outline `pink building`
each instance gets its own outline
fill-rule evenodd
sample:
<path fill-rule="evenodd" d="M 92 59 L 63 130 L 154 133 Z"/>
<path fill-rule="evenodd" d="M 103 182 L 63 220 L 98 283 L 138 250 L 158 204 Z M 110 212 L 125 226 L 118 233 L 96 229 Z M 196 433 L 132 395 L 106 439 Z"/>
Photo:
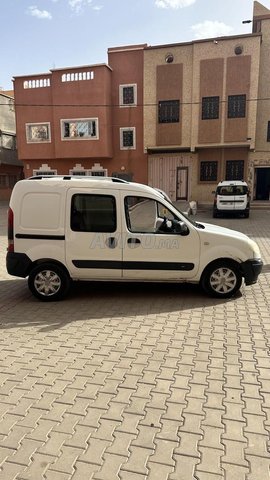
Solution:
<path fill-rule="evenodd" d="M 67 174 L 117 176 L 142 182 L 147 182 L 147 162 L 143 147 L 143 55 L 144 45 L 108 49 L 109 64 L 92 65 L 52 70 L 48 73 L 14 77 L 14 84 L 18 149 L 19 159 L 23 162 L 25 177 L 40 174 Z"/>

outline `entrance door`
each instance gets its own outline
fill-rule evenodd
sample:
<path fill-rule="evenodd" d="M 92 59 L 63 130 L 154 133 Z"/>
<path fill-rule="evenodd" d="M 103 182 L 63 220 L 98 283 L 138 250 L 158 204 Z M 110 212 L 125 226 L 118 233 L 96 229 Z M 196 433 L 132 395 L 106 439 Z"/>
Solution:
<path fill-rule="evenodd" d="M 256 168 L 255 171 L 255 199 L 258 200 L 263 200 L 265 201 L 270 199 L 270 168 L 268 167 L 265 167 L 261 168 Z"/>
<path fill-rule="evenodd" d="M 176 200 L 187 200 L 188 196 L 188 167 L 177 167 L 177 173 L 176 194 Z"/>

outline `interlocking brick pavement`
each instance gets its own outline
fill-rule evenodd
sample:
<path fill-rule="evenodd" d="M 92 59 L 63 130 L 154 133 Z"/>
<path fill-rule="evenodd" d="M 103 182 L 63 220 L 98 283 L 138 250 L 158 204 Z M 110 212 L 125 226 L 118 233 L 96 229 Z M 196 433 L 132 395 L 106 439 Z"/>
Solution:
<path fill-rule="evenodd" d="M 264 261 L 264 269 L 256 285 L 244 287 L 235 298 L 223 301 L 206 297 L 197 286 L 76 283 L 66 301 L 50 304 L 40 303 L 29 293 L 26 280 L 9 277 L 5 269 L 6 231 L 5 204 L 0 206 L 0 302 L 1 322 L 0 351 L 0 480 L 223 480 L 270 480 L 269 434 L 270 428 L 270 211 L 252 211 L 249 219 L 210 219 L 210 211 L 198 212 L 197 219 L 218 223 L 245 232 L 259 243 Z"/>

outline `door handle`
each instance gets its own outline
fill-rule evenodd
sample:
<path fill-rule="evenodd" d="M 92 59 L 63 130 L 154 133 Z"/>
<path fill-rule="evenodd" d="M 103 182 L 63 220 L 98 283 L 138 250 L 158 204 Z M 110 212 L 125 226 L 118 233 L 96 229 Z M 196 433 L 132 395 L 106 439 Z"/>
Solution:
<path fill-rule="evenodd" d="M 110 248 L 115 248 L 117 244 L 116 238 L 114 237 L 109 237 L 105 242 L 107 247 Z"/>
<path fill-rule="evenodd" d="M 127 241 L 128 244 L 139 244 L 142 242 L 137 238 L 129 238 Z"/>

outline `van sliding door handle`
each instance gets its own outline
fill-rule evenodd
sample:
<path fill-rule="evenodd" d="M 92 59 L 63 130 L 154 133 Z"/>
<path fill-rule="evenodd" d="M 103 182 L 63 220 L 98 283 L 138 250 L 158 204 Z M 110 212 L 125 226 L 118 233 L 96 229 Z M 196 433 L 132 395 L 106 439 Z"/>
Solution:
<path fill-rule="evenodd" d="M 114 237 L 110 237 L 106 239 L 106 243 L 105 241 L 107 247 L 111 248 L 115 248 L 117 244 L 116 238 Z"/>
<path fill-rule="evenodd" d="M 142 242 L 137 238 L 129 238 L 127 241 L 128 244 L 139 244 Z"/>

